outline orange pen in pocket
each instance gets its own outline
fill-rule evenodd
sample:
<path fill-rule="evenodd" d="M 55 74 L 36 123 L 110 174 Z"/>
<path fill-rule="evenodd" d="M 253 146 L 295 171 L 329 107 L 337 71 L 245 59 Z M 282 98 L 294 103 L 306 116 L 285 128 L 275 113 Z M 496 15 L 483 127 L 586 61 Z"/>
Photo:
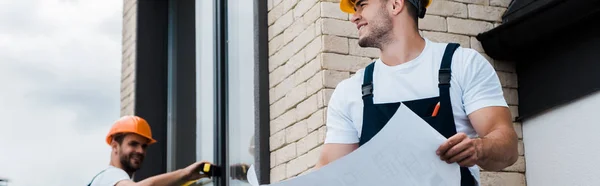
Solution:
<path fill-rule="evenodd" d="M 440 106 L 440 103 L 438 102 L 435 107 L 433 111 L 432 116 L 433 117 L 437 116 Z"/>

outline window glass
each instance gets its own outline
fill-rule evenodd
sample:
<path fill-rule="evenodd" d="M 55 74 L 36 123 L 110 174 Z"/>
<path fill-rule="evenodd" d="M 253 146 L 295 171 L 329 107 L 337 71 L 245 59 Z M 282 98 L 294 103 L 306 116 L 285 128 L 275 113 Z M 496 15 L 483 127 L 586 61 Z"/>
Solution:
<path fill-rule="evenodd" d="M 215 162 L 214 153 L 214 103 L 214 89 L 215 91 L 214 81 L 214 10 L 213 0 L 196 0 L 196 47 L 196 83 L 197 81 L 196 92 L 197 97 L 196 101 L 197 119 L 196 135 L 197 133 L 196 146 L 197 151 L 196 156 L 198 161 L 206 161 Z M 206 185 L 213 185 L 212 182 Z"/>
<path fill-rule="evenodd" d="M 253 152 L 255 118 L 254 91 L 255 87 L 254 76 L 254 24 L 253 1 L 249 0 L 228 0 L 227 4 L 228 8 L 228 67 L 228 116 L 229 124 L 228 128 L 229 152 L 230 175 L 232 175 L 229 185 L 251 185 L 246 182 L 246 175 L 244 174 L 247 170 L 248 166 L 252 165 L 254 161 Z"/>
<path fill-rule="evenodd" d="M 254 103 L 255 99 L 254 91 L 255 87 L 254 76 L 254 15 L 253 1 L 245 0 L 228 0 L 227 5 L 227 35 L 228 39 L 227 74 L 228 103 L 227 108 L 228 151 L 226 155 L 228 159 L 227 171 L 230 176 L 228 185 L 235 186 L 248 186 L 246 174 L 249 168 L 254 162 L 254 143 L 255 107 Z M 214 0 L 196 0 L 196 42 L 197 58 L 196 62 L 197 98 L 197 159 L 215 162 L 215 153 L 214 140 L 217 139 L 214 133 L 214 125 L 215 85 L 214 46 L 215 42 L 214 33 L 215 19 Z"/>

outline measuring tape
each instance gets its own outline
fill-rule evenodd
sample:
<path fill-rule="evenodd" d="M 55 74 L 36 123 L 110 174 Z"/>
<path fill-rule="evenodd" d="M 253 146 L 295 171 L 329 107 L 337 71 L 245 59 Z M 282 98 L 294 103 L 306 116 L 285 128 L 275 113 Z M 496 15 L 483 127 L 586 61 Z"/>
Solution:
<path fill-rule="evenodd" d="M 199 166 L 203 169 L 201 169 L 201 172 L 209 177 L 218 176 L 219 176 L 220 171 L 218 166 L 207 163 L 204 163 Z M 183 184 L 182 186 L 188 186 L 198 181 L 200 179 L 189 181 Z M 207 181 L 206 183 L 207 183 L 211 181 Z M 202 183 L 202 185 L 205 184 L 205 183 Z"/>

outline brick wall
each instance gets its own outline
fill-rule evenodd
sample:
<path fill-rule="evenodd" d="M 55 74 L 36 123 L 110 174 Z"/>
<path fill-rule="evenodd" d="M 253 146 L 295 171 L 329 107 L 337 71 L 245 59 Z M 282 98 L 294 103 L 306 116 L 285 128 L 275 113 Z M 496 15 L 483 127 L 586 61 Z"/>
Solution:
<path fill-rule="evenodd" d="M 134 112 L 135 71 L 135 65 L 136 39 L 137 31 L 136 33 L 137 13 L 137 0 L 124 0 L 123 11 L 123 34 L 122 53 L 122 57 L 121 90 L 121 116 L 126 115 L 132 115 Z"/>
<path fill-rule="evenodd" d="M 357 70 L 364 67 L 380 54 L 378 49 L 360 48 L 357 43 L 357 32 L 355 27 L 349 20 L 350 15 L 344 13 L 339 10 L 339 0 L 268 0 L 269 75 L 271 120 L 270 131 L 271 171 L 271 182 L 278 182 L 308 172 L 316 164 L 324 139 L 327 104 L 335 86 L 344 79 L 348 78 Z M 423 36 L 433 41 L 446 42 L 458 42 L 464 47 L 470 47 L 482 53 L 496 69 L 503 86 L 506 99 L 510 106 L 511 112 L 515 118 L 518 110 L 517 79 L 514 63 L 493 60 L 485 54 L 480 44 L 474 36 L 500 25 L 501 17 L 511 0 L 456 0 L 452 1 L 434 0 L 424 19 L 420 20 L 419 27 Z M 523 149 L 521 123 L 514 123 L 520 139 L 519 146 L 519 159 L 516 164 L 499 172 L 482 171 L 482 185 L 525 185 Z"/>

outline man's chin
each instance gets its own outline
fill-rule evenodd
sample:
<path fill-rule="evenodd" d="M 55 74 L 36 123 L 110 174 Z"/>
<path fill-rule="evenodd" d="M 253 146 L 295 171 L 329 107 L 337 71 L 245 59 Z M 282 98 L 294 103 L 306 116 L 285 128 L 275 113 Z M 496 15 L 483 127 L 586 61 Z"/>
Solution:
<path fill-rule="evenodd" d="M 134 161 L 133 160 L 130 164 L 130 167 L 135 170 L 136 170 L 140 169 L 142 162 Z"/>
<path fill-rule="evenodd" d="M 358 43 L 359 46 L 364 48 L 367 47 L 371 47 L 373 46 L 369 45 L 365 38 L 359 38 Z"/>
<path fill-rule="evenodd" d="M 139 165 L 135 166 L 137 165 L 132 165 L 131 168 L 133 172 L 135 172 L 140 169 L 140 166 Z"/>
<path fill-rule="evenodd" d="M 359 46 L 364 44 L 364 38 L 365 40 L 364 36 L 359 36 L 357 42 L 359 45 Z"/>

